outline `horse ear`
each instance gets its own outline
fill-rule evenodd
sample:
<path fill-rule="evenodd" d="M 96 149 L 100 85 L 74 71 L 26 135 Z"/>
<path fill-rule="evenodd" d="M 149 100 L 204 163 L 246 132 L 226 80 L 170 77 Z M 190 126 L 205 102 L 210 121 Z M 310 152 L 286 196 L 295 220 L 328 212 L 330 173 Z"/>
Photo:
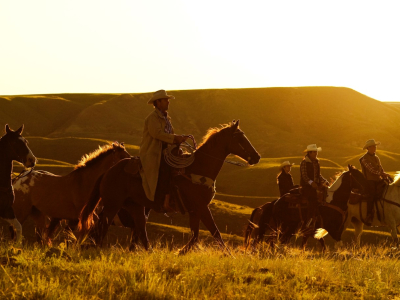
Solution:
<path fill-rule="evenodd" d="M 348 169 L 350 172 L 351 168 L 351 165 L 349 163 L 348 165 Z"/>
<path fill-rule="evenodd" d="M 236 125 L 238 128 L 240 120 L 238 119 L 236 122 Z"/>
<path fill-rule="evenodd" d="M 8 124 L 6 124 L 5 127 L 5 132 L 8 133 L 11 131 Z"/>
<path fill-rule="evenodd" d="M 120 146 L 125 147 L 124 142 L 122 142 L 121 141 Z"/>
<path fill-rule="evenodd" d="M 231 124 L 233 127 L 235 124 L 235 119 L 234 119 Z"/>
<path fill-rule="evenodd" d="M 23 125 L 15 132 L 20 135 L 21 135 L 23 131 L 24 127 L 24 125 Z"/>

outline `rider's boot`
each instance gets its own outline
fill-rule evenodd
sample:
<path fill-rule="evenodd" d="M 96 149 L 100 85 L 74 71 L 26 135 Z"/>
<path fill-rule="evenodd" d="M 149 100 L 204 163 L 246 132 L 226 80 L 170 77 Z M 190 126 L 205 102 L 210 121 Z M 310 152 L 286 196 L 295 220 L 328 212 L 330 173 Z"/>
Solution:
<path fill-rule="evenodd" d="M 163 205 L 163 209 L 167 212 L 176 212 L 174 208 L 170 206 L 170 194 L 166 194 L 165 197 L 164 203 Z"/>
<path fill-rule="evenodd" d="M 310 227 L 310 226 L 315 224 L 315 206 L 310 203 L 308 204 L 307 215 L 307 221 L 305 225 L 306 228 Z"/>

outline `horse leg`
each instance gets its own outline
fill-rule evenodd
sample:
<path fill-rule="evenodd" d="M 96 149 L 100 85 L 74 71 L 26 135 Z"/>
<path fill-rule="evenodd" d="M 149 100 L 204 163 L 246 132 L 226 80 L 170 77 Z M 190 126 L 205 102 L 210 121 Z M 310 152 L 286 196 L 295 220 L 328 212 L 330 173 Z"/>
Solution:
<path fill-rule="evenodd" d="M 135 248 L 135 244 L 137 241 L 138 237 L 139 237 L 146 251 L 149 250 L 149 242 L 146 229 L 146 222 L 145 209 L 143 206 L 133 203 L 128 203 L 130 204 L 125 204 L 123 208 L 131 215 L 134 221 L 135 225 L 132 243 L 131 242 L 130 250 L 133 250 Z"/>
<path fill-rule="evenodd" d="M 136 232 L 134 227 L 132 228 L 131 229 L 131 237 L 130 239 L 131 243 L 129 249 L 131 251 L 132 251 L 136 249 L 138 244 L 139 244 L 139 235 L 136 229 Z"/>
<path fill-rule="evenodd" d="M 48 240 L 48 243 L 51 244 L 52 239 L 53 235 L 56 230 L 60 225 L 60 223 L 61 219 L 55 218 L 51 219 L 50 222 L 49 226 L 48 226 L 46 231 L 47 231 L 46 235 Z"/>
<path fill-rule="evenodd" d="M 198 240 L 200 223 L 200 219 L 199 215 L 195 212 L 189 212 L 189 216 L 190 226 L 192 234 L 191 238 L 187 244 L 181 249 L 178 252 L 179 256 L 186 253 L 196 244 Z"/>
<path fill-rule="evenodd" d="M 37 242 L 42 244 L 46 244 L 51 247 L 51 242 L 50 240 L 50 245 L 46 235 L 46 219 L 47 219 L 45 215 L 37 209 L 34 207 L 32 211 L 32 219 L 34 220 L 35 226 L 35 230 L 37 241 Z"/>
<path fill-rule="evenodd" d="M 319 239 L 320 245 L 321 243 L 322 252 L 325 252 L 326 251 L 326 247 L 325 243 L 324 238 L 320 238 L 322 239 Z"/>
<path fill-rule="evenodd" d="M 230 255 L 231 254 L 230 250 L 228 248 L 225 244 L 219 231 L 216 225 L 210 210 L 208 206 L 207 206 L 199 211 L 200 218 L 202 222 L 210 232 L 214 238 L 218 243 L 222 249 L 227 251 Z"/>
<path fill-rule="evenodd" d="M 351 221 L 353 225 L 355 230 L 354 237 L 354 241 L 358 247 L 359 245 L 360 247 L 360 240 L 363 229 L 364 224 L 359 220 L 353 217 Z"/>
<path fill-rule="evenodd" d="M 390 230 L 393 241 L 393 242 L 396 246 L 397 248 L 398 244 L 397 229 L 397 225 L 394 219 L 392 219 L 392 221 L 391 219 L 389 223 L 388 221 L 388 226 Z"/>
<path fill-rule="evenodd" d="M 306 248 L 307 243 L 309 236 L 310 235 L 305 235 L 304 237 L 303 235 L 302 242 L 302 249 L 305 250 Z"/>
<path fill-rule="evenodd" d="M 3 219 L 5 220 L 13 227 L 13 231 L 15 228 L 16 234 L 16 243 L 18 246 L 22 246 L 22 227 L 20 223 L 17 219 L 18 218 L 13 218 L 15 219 Z"/>
<path fill-rule="evenodd" d="M 105 235 L 106 236 L 108 229 L 112 222 L 115 216 L 118 212 L 120 208 L 118 207 L 104 207 L 99 220 L 97 228 L 96 240 L 95 241 L 98 246 L 102 246 Z"/>

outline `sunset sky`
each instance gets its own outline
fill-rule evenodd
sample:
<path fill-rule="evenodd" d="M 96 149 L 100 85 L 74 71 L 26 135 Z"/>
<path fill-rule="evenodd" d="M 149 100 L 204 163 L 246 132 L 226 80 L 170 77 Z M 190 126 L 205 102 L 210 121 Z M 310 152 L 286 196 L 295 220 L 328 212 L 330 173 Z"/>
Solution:
<path fill-rule="evenodd" d="M 400 101 L 400 61 L 398 1 L 209 1 L 173 0 L 147 1 L 120 0 L 106 1 L 0 0 L 0 95 L 55 93 L 131 93 L 150 92 L 160 89 L 174 90 L 191 89 L 294 86 L 341 86 L 348 87 L 381 101 Z"/>

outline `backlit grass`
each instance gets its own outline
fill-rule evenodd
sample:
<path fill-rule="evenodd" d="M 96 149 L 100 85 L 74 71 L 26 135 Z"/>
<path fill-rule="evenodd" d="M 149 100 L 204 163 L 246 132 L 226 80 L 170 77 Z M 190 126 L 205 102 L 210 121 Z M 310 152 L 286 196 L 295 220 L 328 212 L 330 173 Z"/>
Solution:
<path fill-rule="evenodd" d="M 305 251 L 291 247 L 281 247 L 269 248 L 264 246 L 245 252 L 239 248 L 231 249 L 233 256 L 228 256 L 215 246 L 202 244 L 195 250 L 184 256 L 176 255 L 177 247 L 167 248 L 157 243 L 151 252 L 140 250 L 131 253 L 124 247 L 115 244 L 112 248 L 83 250 L 73 246 L 66 248 L 64 243 L 53 249 L 32 246 L 24 247 L 21 252 L 11 248 L 7 243 L 3 243 L 0 248 L 1 258 L 0 297 L 4 299 L 376 299 L 393 299 L 400 296 L 400 252 L 385 245 L 377 245 L 359 248 L 349 247 L 322 253 L 313 250 Z"/>

